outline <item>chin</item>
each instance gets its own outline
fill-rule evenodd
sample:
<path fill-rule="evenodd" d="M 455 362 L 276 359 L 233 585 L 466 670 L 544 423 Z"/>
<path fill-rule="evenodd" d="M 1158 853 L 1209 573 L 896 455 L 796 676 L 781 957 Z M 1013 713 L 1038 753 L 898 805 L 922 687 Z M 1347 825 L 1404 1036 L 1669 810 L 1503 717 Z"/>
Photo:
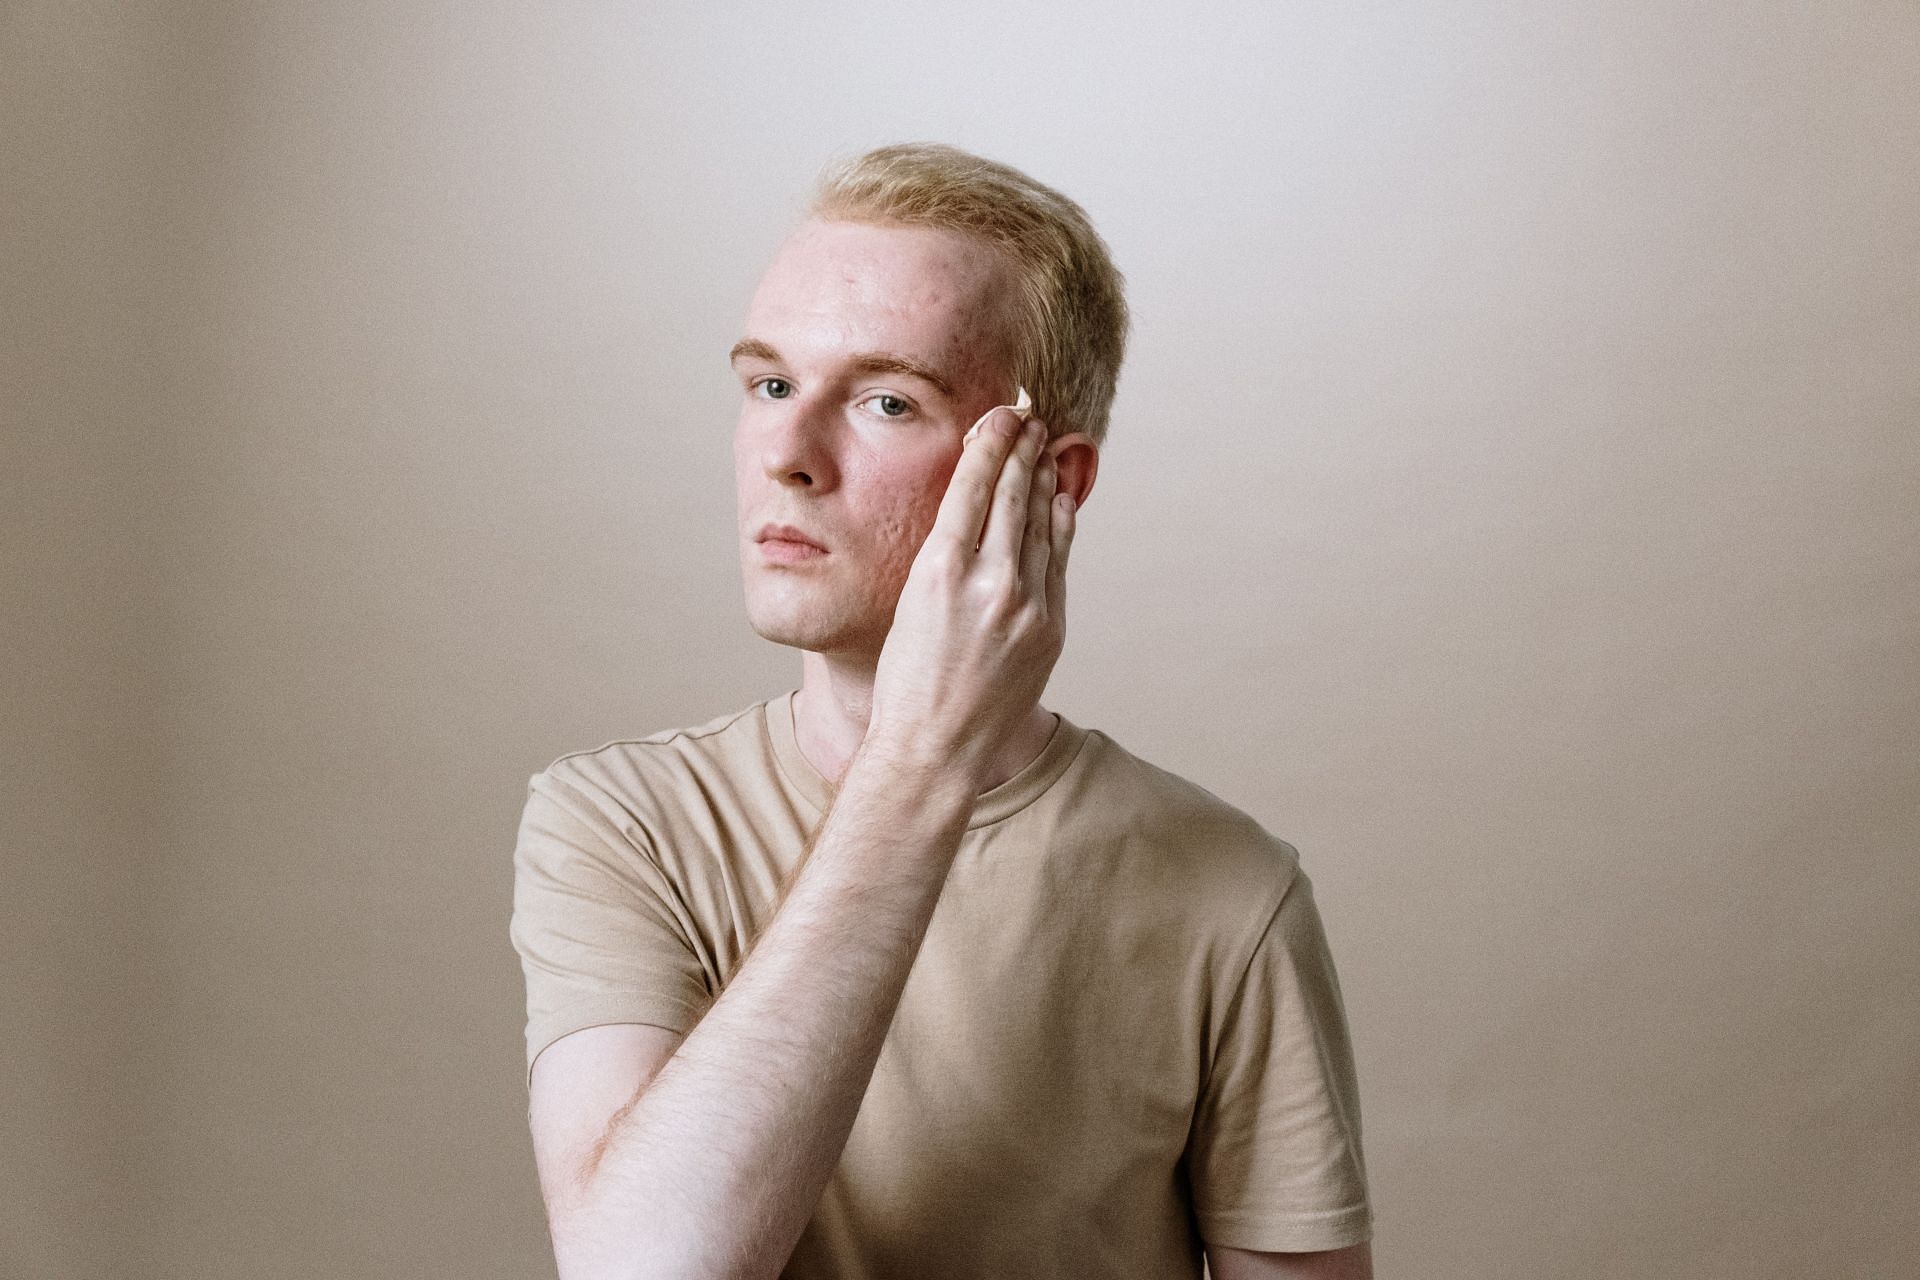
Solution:
<path fill-rule="evenodd" d="M 756 598 L 756 593 L 748 592 L 747 611 L 750 626 L 762 638 L 779 645 L 809 650 L 832 647 L 842 628 L 834 624 L 836 620 L 807 605 L 815 603 L 787 598 L 784 592 L 779 599 Z"/>
<path fill-rule="evenodd" d="M 831 647 L 831 638 L 811 629 L 792 625 L 785 622 L 770 624 L 753 621 L 752 628 L 759 637 L 774 644 L 806 651 L 818 652 Z"/>
<path fill-rule="evenodd" d="M 772 643 L 811 652 L 828 653 L 870 650 L 876 654 L 885 636 L 885 624 L 877 629 L 854 618 L 793 606 L 803 603 L 784 599 L 776 605 L 766 601 L 755 601 L 750 594 L 747 609 L 750 626 L 762 638 Z"/>

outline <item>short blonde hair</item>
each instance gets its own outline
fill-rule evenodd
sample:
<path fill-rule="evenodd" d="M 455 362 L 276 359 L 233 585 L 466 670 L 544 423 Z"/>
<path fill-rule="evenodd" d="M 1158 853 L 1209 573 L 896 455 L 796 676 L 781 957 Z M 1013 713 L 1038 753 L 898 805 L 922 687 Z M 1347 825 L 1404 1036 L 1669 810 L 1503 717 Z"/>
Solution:
<path fill-rule="evenodd" d="M 833 166 L 822 175 L 808 214 L 828 220 L 929 227 L 975 235 L 1003 250 L 1014 263 L 1021 287 L 1014 370 L 1053 437 L 1076 430 L 1104 443 L 1129 325 L 1123 278 L 1081 205 L 1016 169 L 945 144 L 905 143 L 881 147 Z"/>

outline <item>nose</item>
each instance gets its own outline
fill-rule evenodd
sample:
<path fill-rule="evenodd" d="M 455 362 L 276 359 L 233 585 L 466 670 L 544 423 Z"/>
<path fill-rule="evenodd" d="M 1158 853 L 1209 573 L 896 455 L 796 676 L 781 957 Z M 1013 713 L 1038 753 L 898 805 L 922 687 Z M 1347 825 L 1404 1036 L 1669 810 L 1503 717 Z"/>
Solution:
<path fill-rule="evenodd" d="M 760 465 L 767 477 L 779 483 L 819 492 L 830 490 L 837 481 L 835 459 L 835 434 L 839 426 L 831 405 L 810 395 L 763 403 L 750 429 Z"/>

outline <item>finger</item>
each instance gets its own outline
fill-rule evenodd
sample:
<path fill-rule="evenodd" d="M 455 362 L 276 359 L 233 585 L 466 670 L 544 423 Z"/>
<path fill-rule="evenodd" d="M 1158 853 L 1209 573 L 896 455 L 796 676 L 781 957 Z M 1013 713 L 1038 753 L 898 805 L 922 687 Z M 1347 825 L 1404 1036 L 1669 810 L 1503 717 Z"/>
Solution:
<path fill-rule="evenodd" d="M 1010 580 L 1018 575 L 1034 466 L 1044 439 L 1044 428 L 1035 420 L 1024 425 L 1017 444 L 1005 460 L 996 485 L 980 547 L 981 554 L 1004 564 Z"/>
<path fill-rule="evenodd" d="M 1055 496 L 1050 504 L 1052 540 L 1047 573 L 1047 602 L 1049 617 L 1061 617 L 1064 613 L 1066 594 L 1065 578 L 1073 538 L 1077 525 L 1077 510 L 1071 495 L 1062 493 Z"/>
<path fill-rule="evenodd" d="M 1009 409 L 999 408 L 989 411 L 977 423 L 953 473 L 929 534 L 929 539 L 943 538 L 952 541 L 955 550 L 970 556 L 977 548 L 1004 460 L 1013 451 L 1020 421 Z"/>
<path fill-rule="evenodd" d="M 1057 487 L 1057 466 L 1052 456 L 1043 452 L 1037 461 L 1031 483 L 1021 553 L 1020 573 L 1027 597 L 1036 601 L 1045 601 L 1048 591 L 1048 567 L 1052 546 L 1052 506 Z"/>

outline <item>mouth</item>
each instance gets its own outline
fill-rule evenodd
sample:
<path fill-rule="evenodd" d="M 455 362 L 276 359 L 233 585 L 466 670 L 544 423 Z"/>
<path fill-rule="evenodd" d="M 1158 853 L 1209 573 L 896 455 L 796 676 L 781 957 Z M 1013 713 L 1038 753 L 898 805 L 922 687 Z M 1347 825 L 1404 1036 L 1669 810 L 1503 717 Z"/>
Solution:
<path fill-rule="evenodd" d="M 763 559 L 777 563 L 794 563 L 826 556 L 825 551 L 810 544 L 772 539 L 759 543 Z"/>
<path fill-rule="evenodd" d="M 820 540 L 804 530 L 788 524 L 761 524 L 760 531 L 752 536 L 755 543 L 794 543 L 800 547 L 811 547 L 816 551 L 826 551 Z"/>
<path fill-rule="evenodd" d="M 764 560 L 780 563 L 792 563 L 813 559 L 828 554 L 823 546 L 801 530 L 792 526 L 770 524 L 761 528 L 755 537 Z"/>

